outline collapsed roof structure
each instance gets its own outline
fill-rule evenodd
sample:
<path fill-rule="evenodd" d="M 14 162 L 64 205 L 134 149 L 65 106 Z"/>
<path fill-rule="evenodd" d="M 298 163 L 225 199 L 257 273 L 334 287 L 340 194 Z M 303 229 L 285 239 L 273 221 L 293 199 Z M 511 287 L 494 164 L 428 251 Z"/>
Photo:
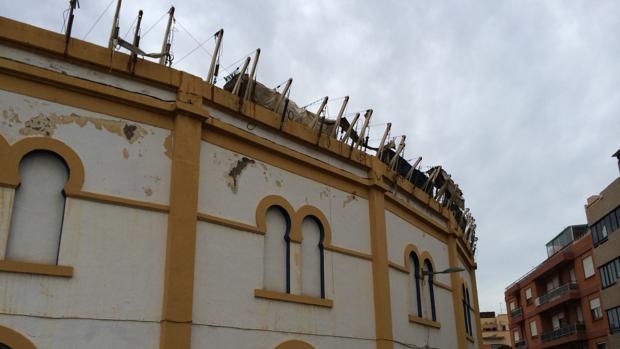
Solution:
<path fill-rule="evenodd" d="M 288 79 L 280 92 L 277 88 L 270 88 L 256 80 L 256 69 L 260 54 L 260 49 L 256 49 L 253 60 L 248 56 L 234 72 L 225 77 L 224 89 L 239 97 L 242 102 L 248 100 L 281 115 L 281 124 L 285 122 L 295 122 L 314 130 L 319 134 L 325 134 L 355 149 L 377 157 L 398 175 L 426 193 L 442 206 L 450 210 L 459 226 L 464 233 L 469 249 L 475 254 L 477 242 L 475 220 L 466 205 L 463 193 L 447 171 L 440 166 L 432 166 L 424 172 L 421 168 L 422 157 L 417 158 L 412 164 L 404 157 L 406 135 L 389 139 L 392 124 L 388 122 L 379 143 L 376 147 L 369 144 L 369 128 L 373 110 L 369 109 L 362 115 L 356 112 L 350 120 L 344 115 L 349 99 L 348 95 L 344 99 L 336 117 L 332 118 L 325 114 L 329 97 L 322 98 L 320 106 L 316 112 L 312 112 L 289 99 L 291 86 L 293 79 Z M 124 40 L 119 35 L 120 30 L 119 17 L 122 0 L 117 1 L 109 43 L 110 48 L 116 50 L 123 48 L 131 52 L 134 64 L 138 56 L 159 59 L 159 64 L 172 66 L 171 36 L 175 10 L 172 6 L 168 12 L 168 20 L 161 51 L 157 53 L 146 53 L 140 47 L 140 25 L 143 12 L 139 11 L 132 44 Z M 220 68 L 219 62 L 224 31 L 221 29 L 213 35 L 215 45 L 207 76 L 206 81 L 213 84 L 217 81 Z M 70 0 L 70 11 L 65 36 L 68 45 L 73 19 L 73 11 L 78 4 L 77 0 Z"/>

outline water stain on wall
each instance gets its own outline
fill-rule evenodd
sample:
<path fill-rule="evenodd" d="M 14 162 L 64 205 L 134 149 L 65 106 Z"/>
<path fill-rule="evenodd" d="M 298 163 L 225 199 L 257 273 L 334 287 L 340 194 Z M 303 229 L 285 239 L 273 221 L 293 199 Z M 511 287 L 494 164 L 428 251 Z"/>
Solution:
<path fill-rule="evenodd" d="M 119 136 L 127 140 L 128 143 L 132 144 L 146 136 L 148 132 L 145 128 L 122 120 L 110 120 L 79 115 L 74 113 L 67 115 L 59 115 L 54 113 L 46 114 L 40 113 L 40 114 L 26 121 L 23 128 L 18 131 L 22 134 L 27 136 L 36 135 L 52 136 L 59 125 L 64 125 L 75 124 L 82 128 L 91 123 L 97 130 L 103 130 Z"/>
<path fill-rule="evenodd" d="M 128 159 L 129 157 L 129 152 L 127 148 L 123 148 L 122 152 L 123 156 L 124 159 Z"/>
<path fill-rule="evenodd" d="M 241 158 L 243 159 L 238 160 L 234 166 L 230 170 L 227 175 L 228 179 L 228 185 L 232 192 L 236 194 L 238 191 L 238 178 L 246 167 L 250 164 L 255 164 L 255 160 L 245 157 Z"/>
<path fill-rule="evenodd" d="M 346 196 L 345 201 L 344 199 L 342 207 L 344 208 L 345 207 L 352 202 L 358 200 L 356 195 L 354 193 Z"/>

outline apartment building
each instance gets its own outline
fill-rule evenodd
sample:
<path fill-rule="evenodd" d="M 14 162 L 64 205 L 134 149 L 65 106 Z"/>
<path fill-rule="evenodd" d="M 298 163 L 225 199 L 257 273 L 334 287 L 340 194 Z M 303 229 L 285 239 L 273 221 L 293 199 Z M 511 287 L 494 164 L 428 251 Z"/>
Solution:
<path fill-rule="evenodd" d="M 510 320 L 511 340 L 514 348 L 542 349 L 547 348 L 572 349 L 607 349 L 607 323 L 605 314 L 602 309 L 599 286 L 600 280 L 595 265 L 592 244 L 592 237 L 586 225 L 574 225 L 568 227 L 546 244 L 548 255 L 546 260 L 508 287 L 504 293 Z"/>
<path fill-rule="evenodd" d="M 508 318 L 508 314 L 497 314 L 494 312 L 480 312 L 480 317 L 482 332 L 483 349 L 502 349 L 511 348 L 511 344 Z"/>
<path fill-rule="evenodd" d="M 620 176 L 607 186 L 600 194 L 590 197 L 585 208 L 589 227 L 592 232 L 593 248 L 593 253 L 596 267 L 599 271 L 601 279 L 601 305 L 608 318 L 609 348 L 620 348 L 620 284 L 616 283 L 620 275 L 620 235 L 618 231 L 620 227 Z M 618 158 L 618 164 L 620 169 L 620 149 L 613 156 Z"/>

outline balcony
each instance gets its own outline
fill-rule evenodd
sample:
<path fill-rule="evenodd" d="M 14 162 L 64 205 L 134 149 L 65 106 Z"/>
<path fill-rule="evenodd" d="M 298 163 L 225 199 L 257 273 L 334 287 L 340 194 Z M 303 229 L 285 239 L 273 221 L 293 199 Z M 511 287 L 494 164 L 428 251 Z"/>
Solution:
<path fill-rule="evenodd" d="M 578 291 L 578 286 L 576 282 L 572 282 L 563 285 L 550 291 L 544 295 L 536 299 L 536 306 L 539 307 L 552 302 L 560 298 L 564 295 L 572 291 Z M 573 293 L 579 293 L 575 292 Z"/>
<path fill-rule="evenodd" d="M 581 341 L 586 339 L 585 326 L 583 323 L 576 323 L 571 325 L 567 325 L 552 331 L 546 332 L 542 334 L 541 339 L 543 344 L 542 348 L 550 348 L 559 345 L 576 341 Z"/>
<path fill-rule="evenodd" d="M 515 343 L 515 348 L 526 348 L 527 346 L 527 342 L 524 340 L 520 340 L 516 342 Z"/>
<path fill-rule="evenodd" d="M 516 308 L 510 311 L 510 318 L 512 322 L 522 320 L 523 311 L 521 307 L 517 308 Z"/>

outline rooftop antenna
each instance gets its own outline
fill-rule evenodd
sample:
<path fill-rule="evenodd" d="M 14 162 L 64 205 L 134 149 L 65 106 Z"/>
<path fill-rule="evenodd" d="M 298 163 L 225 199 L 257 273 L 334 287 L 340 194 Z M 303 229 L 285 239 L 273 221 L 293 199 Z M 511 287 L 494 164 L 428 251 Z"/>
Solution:
<path fill-rule="evenodd" d="M 159 64 L 164 65 L 171 63 L 170 54 L 171 45 L 170 38 L 172 23 L 174 19 L 174 14 L 175 10 L 174 6 L 171 6 L 169 12 L 169 16 L 167 24 L 163 42 L 161 51 L 162 55 L 159 60 Z"/>
<path fill-rule="evenodd" d="M 369 122 L 372 115 L 373 111 L 372 109 L 368 109 L 365 114 L 364 119 L 365 117 L 364 123 L 361 130 L 357 141 L 355 142 L 354 146 L 356 149 L 360 146 L 364 144 L 364 140 L 366 132 L 368 128 Z"/>
<path fill-rule="evenodd" d="M 384 148 L 385 146 L 385 142 L 389 133 L 391 129 L 392 124 L 389 122 L 388 122 L 380 142 L 379 147 L 377 151 L 377 155 L 380 160 L 382 160 Z"/>
<path fill-rule="evenodd" d="M 122 1 L 123 0 L 117 0 L 117 3 L 115 12 L 113 20 L 112 27 L 110 35 L 108 47 L 109 49 L 113 49 L 115 45 L 115 40 L 119 33 L 120 28 L 119 25 L 119 18 Z"/>
<path fill-rule="evenodd" d="M 310 128 L 312 128 L 313 129 L 320 118 L 321 115 L 323 111 L 324 110 L 328 100 L 328 96 L 325 96 L 323 99 L 321 104 L 312 123 L 310 124 Z"/>
<path fill-rule="evenodd" d="M 77 0 L 71 0 L 69 1 L 70 5 L 70 11 L 67 24 L 65 35 L 65 47 L 64 54 L 66 55 L 68 51 L 68 46 L 71 35 L 73 22 L 74 20 L 74 11 L 76 7 L 79 8 L 79 1 Z"/>
<path fill-rule="evenodd" d="M 261 50 L 258 48 L 255 53 L 254 61 L 253 62 L 252 67 L 250 70 L 249 78 L 244 93 L 243 100 L 250 99 L 253 93 L 253 88 L 255 76 L 257 65 Z"/>
<path fill-rule="evenodd" d="M 406 135 L 403 135 L 394 155 L 391 160 L 389 164 L 390 169 L 395 170 L 399 160 L 401 152 L 404 150 L 405 145 Z"/>
<path fill-rule="evenodd" d="M 239 74 L 238 76 L 237 74 L 237 79 L 234 86 L 232 90 L 232 94 L 237 96 L 240 89 L 242 77 L 243 77 L 247 69 L 250 62 L 250 57 L 247 57 L 243 65 Z"/>
<path fill-rule="evenodd" d="M 219 53 L 224 32 L 223 28 L 219 30 L 219 31 L 215 33 L 216 39 L 216 44 L 214 52 L 212 58 L 210 66 L 207 77 L 207 82 L 211 84 L 214 84 L 214 77 L 216 74 L 216 61 L 219 54 Z"/>
<path fill-rule="evenodd" d="M 417 158 L 417 159 L 411 167 L 411 168 L 407 174 L 406 177 L 407 180 L 410 181 L 412 180 L 415 170 L 421 162 L 422 161 L 422 157 L 421 156 Z"/>
<path fill-rule="evenodd" d="M 333 129 L 331 133 L 331 137 L 336 138 L 337 138 L 338 129 L 340 126 L 340 122 L 345 110 L 349 100 L 349 96 L 345 96 L 339 112 L 336 119 L 334 128 Z"/>
<path fill-rule="evenodd" d="M 360 112 L 356 113 L 350 125 L 345 134 L 341 139 L 341 142 L 346 143 L 350 137 L 353 130 L 360 116 Z"/>
<path fill-rule="evenodd" d="M 288 92 L 292 83 L 293 79 L 291 78 L 289 78 L 286 82 L 285 86 L 276 103 L 274 110 L 276 113 Z"/>

